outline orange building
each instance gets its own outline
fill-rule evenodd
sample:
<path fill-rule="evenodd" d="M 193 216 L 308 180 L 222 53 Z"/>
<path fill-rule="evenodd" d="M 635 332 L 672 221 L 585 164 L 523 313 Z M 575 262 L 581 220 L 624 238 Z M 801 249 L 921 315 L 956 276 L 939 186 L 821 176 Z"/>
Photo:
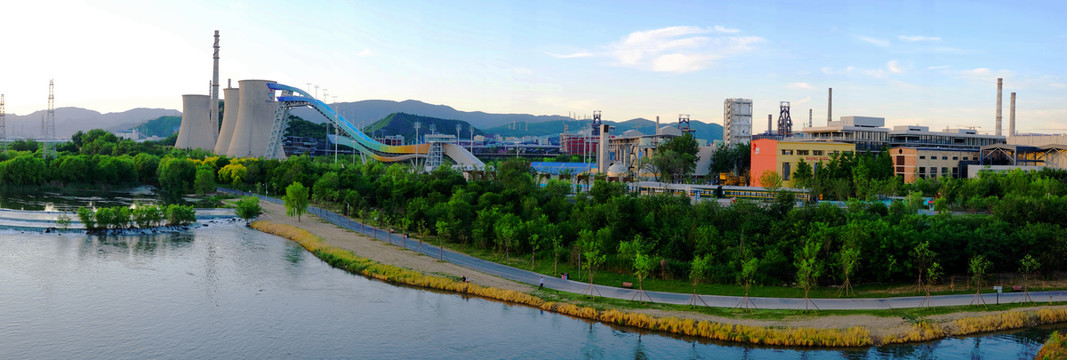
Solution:
<path fill-rule="evenodd" d="M 760 139 L 751 141 L 750 148 L 751 169 L 749 176 L 749 186 L 760 186 L 759 181 L 760 176 L 766 171 L 773 171 L 782 176 L 782 187 L 794 187 L 794 182 L 792 176 L 799 161 L 803 159 L 814 171 L 818 171 L 818 163 L 828 161 L 833 153 L 855 152 L 855 144 L 831 142 L 780 141 L 771 139 Z"/>

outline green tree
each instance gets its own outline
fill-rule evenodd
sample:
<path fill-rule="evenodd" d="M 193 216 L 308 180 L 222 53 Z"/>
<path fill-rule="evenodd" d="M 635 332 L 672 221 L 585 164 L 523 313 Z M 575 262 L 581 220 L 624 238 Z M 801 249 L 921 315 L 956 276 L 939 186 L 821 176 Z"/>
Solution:
<path fill-rule="evenodd" d="M 205 164 L 198 167 L 195 174 L 194 186 L 196 193 L 202 195 L 215 192 L 217 187 L 215 180 L 216 176 L 214 169 L 209 165 Z"/>
<path fill-rule="evenodd" d="M 78 207 L 77 213 L 80 222 L 85 226 L 86 230 L 91 231 L 96 229 L 96 225 L 95 216 L 93 210 L 83 207 Z"/>
<path fill-rule="evenodd" d="M 978 303 L 985 304 L 984 300 L 981 296 L 981 283 L 983 278 L 991 266 L 991 262 L 983 255 L 976 255 L 970 259 L 968 269 L 976 285 L 976 294 L 975 299 L 972 304 L 977 305 Z"/>
<path fill-rule="evenodd" d="M 840 253 L 840 259 L 842 274 L 844 278 L 844 282 L 841 289 L 845 296 L 849 296 L 850 292 L 854 293 L 850 279 L 850 277 L 860 261 L 860 251 L 859 244 L 853 241 L 846 241 L 842 246 Z"/>
<path fill-rule="evenodd" d="M 639 287 L 634 296 L 635 298 L 644 292 L 643 287 L 643 279 L 654 269 L 657 262 L 656 259 L 648 255 L 650 248 L 650 244 L 643 240 L 642 236 L 638 234 L 632 240 L 619 243 L 619 254 L 631 259 L 631 263 L 634 275 L 638 278 Z"/>
<path fill-rule="evenodd" d="M 587 229 L 583 229 L 579 234 L 580 243 L 580 247 L 585 260 L 584 265 L 589 277 L 589 287 L 588 289 L 590 297 L 594 298 L 593 292 L 596 290 L 593 284 L 594 276 L 594 269 L 598 267 L 606 261 L 606 254 L 602 254 L 600 237 L 595 234 L 591 231 Z"/>
<path fill-rule="evenodd" d="M 699 300 L 707 306 L 707 303 L 702 300 L 697 293 L 697 288 L 701 282 L 703 282 L 711 265 L 712 258 L 710 254 L 701 255 L 695 256 L 691 262 L 689 276 L 693 289 L 693 294 L 690 300 L 690 306 L 696 306 L 696 300 Z"/>
<path fill-rule="evenodd" d="M 674 177 L 689 175 L 695 169 L 699 147 L 692 133 L 687 132 L 681 136 L 674 137 L 660 143 L 650 160 L 652 165 L 657 170 L 659 181 L 663 181 L 667 177 L 671 183 Z"/>
<path fill-rule="evenodd" d="M 72 222 L 71 217 L 66 213 L 60 213 L 57 217 L 56 222 L 56 226 L 59 230 L 64 231 L 68 229 Z"/>
<path fill-rule="evenodd" d="M 937 253 L 930 249 L 929 241 L 923 241 L 911 250 L 911 257 L 915 265 L 918 277 L 916 285 L 918 290 L 924 290 L 926 285 L 924 282 L 923 277 L 928 271 L 929 266 L 933 263 L 937 255 Z"/>
<path fill-rule="evenodd" d="M 161 186 L 163 190 L 174 194 L 187 194 L 191 192 L 194 179 L 197 170 L 193 162 L 185 158 L 180 158 L 166 157 L 160 161 L 158 169 L 159 173 L 158 178 Z"/>
<path fill-rule="evenodd" d="M 811 182 L 814 176 L 812 166 L 807 163 L 802 157 L 796 164 L 796 169 L 792 175 L 794 182 L 794 187 L 799 188 L 807 188 L 811 187 Z"/>
<path fill-rule="evenodd" d="M 505 257 L 505 263 L 510 265 L 510 257 L 509 259 L 510 250 L 515 244 L 518 236 L 521 229 L 522 223 L 520 218 L 514 214 L 509 213 L 502 216 L 496 221 L 495 230 L 496 239 L 498 248 L 503 250 Z"/>
<path fill-rule="evenodd" d="M 814 305 L 809 296 L 810 289 L 817 286 L 817 280 L 821 275 L 823 263 L 819 258 L 819 254 L 822 246 L 822 240 L 809 238 L 805 242 L 804 246 L 796 253 L 794 265 L 797 267 L 796 279 L 797 283 L 804 289 L 805 311 L 808 310 L 808 303 Z"/>
<path fill-rule="evenodd" d="M 294 216 L 298 217 L 298 222 L 301 221 L 300 216 L 305 212 L 309 202 L 308 193 L 307 189 L 299 182 L 294 182 L 286 187 L 286 194 L 283 198 L 287 216 Z"/>
<path fill-rule="evenodd" d="M 782 185 L 782 178 L 776 171 L 772 170 L 766 170 L 761 174 L 759 178 L 759 182 L 760 186 L 765 188 L 773 192 L 778 190 Z"/>
<path fill-rule="evenodd" d="M 259 203 L 259 198 L 255 196 L 245 196 L 236 202 L 236 215 L 245 220 L 246 224 L 257 216 L 263 211 Z"/>
<path fill-rule="evenodd" d="M 1033 258 L 1030 254 L 1026 254 L 1020 262 L 1019 272 L 1023 274 L 1023 287 L 1025 294 L 1025 299 L 1029 299 L 1031 303 L 1033 300 L 1029 297 L 1028 287 L 1028 280 L 1030 275 L 1038 271 L 1041 265 L 1039 261 L 1035 258 Z"/>
<path fill-rule="evenodd" d="M 327 201 L 334 201 L 338 199 L 340 195 L 340 191 L 339 178 L 337 172 L 325 172 L 314 184 L 313 189 L 314 198 L 318 201 L 326 202 Z"/>

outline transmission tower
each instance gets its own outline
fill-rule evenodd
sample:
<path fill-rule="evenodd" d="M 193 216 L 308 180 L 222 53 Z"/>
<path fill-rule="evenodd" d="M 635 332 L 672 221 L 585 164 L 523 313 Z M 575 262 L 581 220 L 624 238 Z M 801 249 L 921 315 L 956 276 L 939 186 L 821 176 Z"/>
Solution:
<path fill-rule="evenodd" d="M 0 93 L 0 141 L 6 140 L 6 127 L 5 112 L 5 108 L 4 95 Z"/>
<path fill-rule="evenodd" d="M 785 137 L 790 136 L 792 132 L 792 122 L 790 116 L 790 103 L 787 101 L 780 101 L 780 116 L 778 120 L 778 135 Z"/>
<path fill-rule="evenodd" d="M 47 113 L 45 120 L 43 137 L 46 139 L 56 139 L 55 119 L 54 96 L 54 80 L 50 79 L 49 90 Z"/>

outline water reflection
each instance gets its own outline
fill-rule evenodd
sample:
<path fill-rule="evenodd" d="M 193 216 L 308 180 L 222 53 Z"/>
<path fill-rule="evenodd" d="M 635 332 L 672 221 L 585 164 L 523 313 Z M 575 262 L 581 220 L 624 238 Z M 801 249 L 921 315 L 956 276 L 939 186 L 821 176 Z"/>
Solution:
<path fill-rule="evenodd" d="M 1009 358 L 1032 357 L 1051 328 L 943 340 L 931 343 L 842 350 L 763 347 L 668 335 L 578 319 L 537 309 L 481 299 L 395 286 L 348 274 L 320 262 L 293 243 L 237 225 L 215 225 L 186 233 L 137 236 L 91 236 L 0 233 L 0 298 L 5 320 L 0 322 L 0 358 L 520 358 L 651 359 L 674 358 L 713 359 L 880 359 Z"/>

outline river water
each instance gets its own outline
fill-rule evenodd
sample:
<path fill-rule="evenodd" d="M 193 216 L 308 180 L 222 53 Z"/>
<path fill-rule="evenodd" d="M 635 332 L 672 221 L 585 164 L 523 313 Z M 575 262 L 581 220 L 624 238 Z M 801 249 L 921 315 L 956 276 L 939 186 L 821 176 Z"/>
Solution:
<path fill-rule="evenodd" d="M 99 237 L 73 233 L 51 234 L 0 231 L 0 359 L 270 359 L 274 358 L 471 359 L 521 358 L 526 359 L 666 359 L 689 358 L 718 359 L 889 359 L 1003 359 L 1032 358 L 1051 329 L 1041 329 L 957 339 L 947 339 L 927 344 L 844 350 L 766 348 L 717 343 L 614 327 L 522 306 L 385 284 L 333 269 L 288 240 L 254 231 L 238 224 L 212 224 L 186 232 L 148 235 Z"/>

